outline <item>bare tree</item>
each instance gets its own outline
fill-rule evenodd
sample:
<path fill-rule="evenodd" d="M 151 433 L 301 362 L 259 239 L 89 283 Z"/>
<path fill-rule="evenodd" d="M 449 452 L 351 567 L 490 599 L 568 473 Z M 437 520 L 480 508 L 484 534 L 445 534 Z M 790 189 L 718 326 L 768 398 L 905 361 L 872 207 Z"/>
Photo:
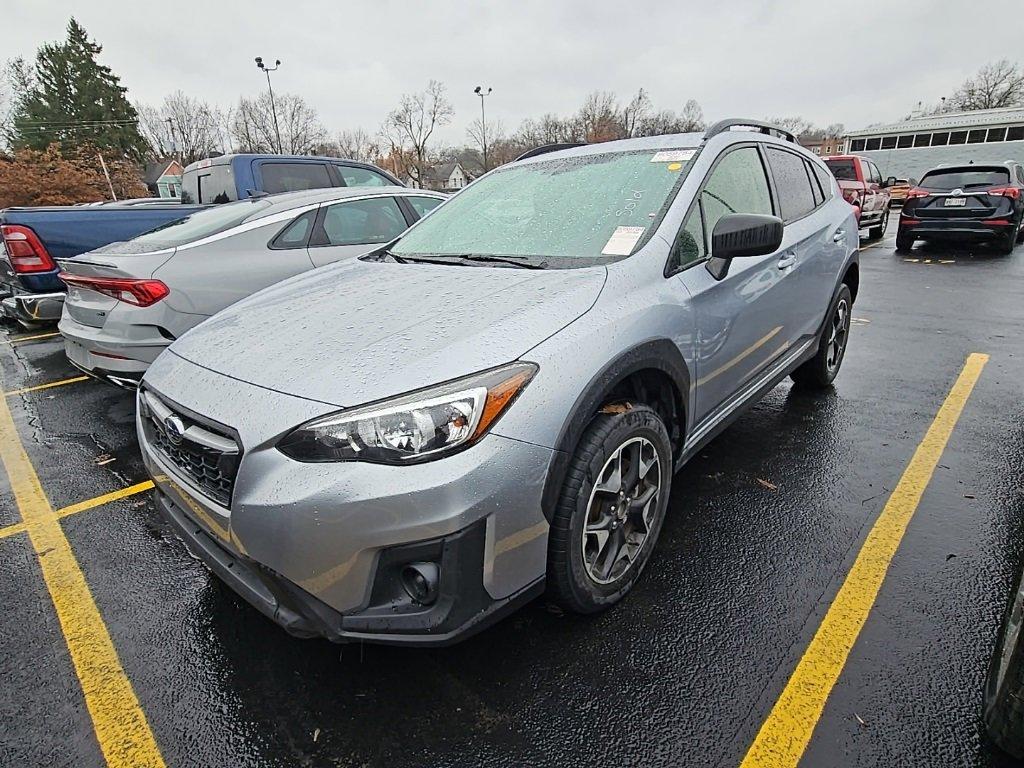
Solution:
<path fill-rule="evenodd" d="M 626 137 L 639 136 L 638 132 L 643 120 L 650 112 L 652 108 L 651 101 L 646 91 L 641 87 L 631 101 L 623 108 L 621 122 Z"/>
<path fill-rule="evenodd" d="M 702 131 L 706 127 L 703 116 L 703 112 L 698 102 L 690 98 L 685 104 L 682 111 L 678 113 L 671 110 L 664 110 L 644 116 L 640 121 L 636 131 L 637 136 L 649 136 Z"/>
<path fill-rule="evenodd" d="M 595 91 L 588 95 L 579 111 L 578 116 L 585 140 L 589 143 L 599 142 L 623 138 L 624 134 L 620 110 L 615 95 L 606 91 Z"/>
<path fill-rule="evenodd" d="M 428 144 L 436 128 L 449 124 L 454 114 L 454 109 L 447 97 L 444 84 L 431 79 L 425 91 L 403 95 L 398 108 L 391 112 L 386 119 L 387 136 L 392 148 L 408 146 L 414 158 L 415 178 L 421 185 L 427 164 Z"/>
<path fill-rule="evenodd" d="M 354 130 L 346 130 L 339 133 L 335 142 L 338 150 L 339 156 L 363 162 L 377 163 L 382 154 L 382 147 L 379 137 L 371 137 L 362 127 Z"/>
<path fill-rule="evenodd" d="M 478 163 L 474 161 L 474 170 L 481 172 L 485 170 L 483 166 L 483 149 L 487 148 L 489 155 L 492 147 L 504 141 L 506 136 L 504 127 L 500 120 L 491 120 L 485 127 L 479 117 L 471 122 L 467 129 L 467 134 L 470 139 L 476 153 L 480 158 Z M 489 166 L 493 167 L 494 163 L 489 161 Z"/>
<path fill-rule="evenodd" d="M 281 137 L 281 151 L 285 154 L 301 155 L 310 153 L 325 140 L 326 134 L 315 110 L 300 96 L 293 94 L 276 95 L 276 107 Z M 232 133 L 239 150 L 243 152 L 275 153 L 277 144 L 270 93 L 265 93 L 254 99 L 240 99 L 232 126 Z"/>
<path fill-rule="evenodd" d="M 980 69 L 974 77 L 968 78 L 946 102 L 946 108 L 965 111 L 1020 106 L 1024 105 L 1024 68 L 1005 59 L 987 64 Z"/>
<path fill-rule="evenodd" d="M 776 117 L 766 118 L 764 121 L 788 131 L 798 137 L 802 135 L 811 133 L 817 130 L 811 122 L 799 116 L 791 116 L 787 117 Z"/>
<path fill-rule="evenodd" d="M 139 129 L 156 157 L 176 156 L 185 165 L 215 153 L 220 145 L 219 127 L 221 119 L 220 110 L 179 90 L 166 97 L 159 108 L 140 104 L 135 106 L 139 116 Z"/>

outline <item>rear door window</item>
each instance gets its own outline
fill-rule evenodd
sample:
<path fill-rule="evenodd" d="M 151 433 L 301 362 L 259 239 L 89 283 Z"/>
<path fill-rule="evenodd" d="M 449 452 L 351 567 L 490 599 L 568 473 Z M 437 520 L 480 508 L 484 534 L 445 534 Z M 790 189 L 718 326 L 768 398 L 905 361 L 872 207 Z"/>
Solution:
<path fill-rule="evenodd" d="M 334 186 L 326 164 L 312 162 L 294 163 L 272 162 L 265 162 L 260 165 L 263 191 L 271 194 L 276 193 L 312 189 L 326 188 Z"/>
<path fill-rule="evenodd" d="M 827 160 L 826 164 L 837 180 L 844 181 L 858 181 L 854 159 L 837 159 L 835 160 Z"/>
<path fill-rule="evenodd" d="M 816 205 L 807 173 L 804 166 L 804 160 L 794 153 L 768 146 L 766 150 L 779 198 L 781 217 L 786 223 L 802 217 L 814 209 Z"/>
<path fill-rule="evenodd" d="M 335 166 L 347 186 L 363 187 L 364 186 L 389 186 L 393 184 L 389 179 L 380 174 L 365 168 L 348 166 L 339 164 Z"/>
<path fill-rule="evenodd" d="M 956 189 L 966 189 L 994 186 L 1010 183 L 1009 169 L 960 169 L 944 169 L 928 172 L 922 179 L 919 185 L 924 188 L 943 191 L 950 191 Z"/>
<path fill-rule="evenodd" d="M 326 209 L 323 221 L 323 228 L 329 245 L 350 245 L 384 243 L 393 239 L 403 232 L 408 226 L 395 199 L 391 197 L 374 198 L 333 204 Z"/>

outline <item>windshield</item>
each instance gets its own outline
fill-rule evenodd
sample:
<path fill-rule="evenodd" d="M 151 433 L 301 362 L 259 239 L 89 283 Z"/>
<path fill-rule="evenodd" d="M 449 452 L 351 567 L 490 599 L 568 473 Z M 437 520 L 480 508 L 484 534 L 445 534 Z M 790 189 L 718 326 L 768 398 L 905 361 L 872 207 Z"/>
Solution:
<path fill-rule="evenodd" d="M 180 246 L 208 236 L 221 232 L 237 225 L 271 205 L 269 200 L 246 200 L 217 206 L 195 212 L 183 218 L 166 224 L 134 238 L 130 242 L 137 252 L 147 252 Z"/>
<path fill-rule="evenodd" d="M 828 160 L 825 162 L 837 180 L 858 181 L 854 162 L 853 160 Z"/>
<path fill-rule="evenodd" d="M 582 265 L 629 255 L 657 221 L 684 169 L 696 150 L 675 150 L 622 152 L 554 159 L 546 162 L 515 164 L 480 179 L 423 220 L 390 250 L 398 256 L 422 255 L 506 257 L 541 262 L 564 258 L 560 266 Z"/>
<path fill-rule="evenodd" d="M 947 169 L 927 173 L 922 179 L 919 186 L 930 189 L 950 191 L 956 189 L 965 189 L 1008 184 L 1010 180 L 1009 171 L 1005 169 Z"/>

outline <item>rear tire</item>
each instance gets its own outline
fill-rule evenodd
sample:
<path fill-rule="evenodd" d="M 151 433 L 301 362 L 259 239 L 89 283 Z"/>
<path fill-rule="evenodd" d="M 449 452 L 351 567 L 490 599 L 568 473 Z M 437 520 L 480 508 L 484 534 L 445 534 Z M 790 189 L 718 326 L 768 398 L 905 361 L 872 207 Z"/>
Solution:
<path fill-rule="evenodd" d="M 849 286 L 843 284 L 837 297 L 830 308 L 827 322 L 819 343 L 819 347 L 814 357 L 804 363 L 792 372 L 791 377 L 797 384 L 810 388 L 822 389 L 831 386 L 841 367 L 848 343 L 852 304 L 852 296 Z"/>
<path fill-rule="evenodd" d="M 660 416 L 647 405 L 632 405 L 617 413 L 598 413 L 584 432 L 569 466 L 552 522 L 549 538 L 547 585 L 550 598 L 567 610 L 579 613 L 593 613 L 606 609 L 620 600 L 632 587 L 652 553 L 666 513 L 673 469 L 672 449 L 666 427 Z"/>
<path fill-rule="evenodd" d="M 1011 231 L 1007 232 L 1004 236 L 1000 237 L 996 242 L 996 247 L 999 253 L 1003 255 L 1011 255 L 1018 239 L 1018 234 L 1016 230 L 1011 227 Z"/>
<path fill-rule="evenodd" d="M 911 251 L 913 247 L 916 238 L 914 238 L 911 234 L 899 229 L 897 233 L 896 242 L 896 251 L 902 253 L 907 253 Z"/>
<path fill-rule="evenodd" d="M 1022 643 L 1021 623 L 1024 610 L 1024 596 L 1019 577 L 1009 609 L 1004 617 L 986 681 L 983 717 L 986 730 L 991 740 L 1003 750 L 1017 758 L 1024 758 L 1024 649 Z"/>
<path fill-rule="evenodd" d="M 890 210 L 887 206 L 883 212 L 883 216 L 878 225 L 874 226 L 869 229 L 869 240 L 877 240 L 882 238 L 887 228 Z"/>

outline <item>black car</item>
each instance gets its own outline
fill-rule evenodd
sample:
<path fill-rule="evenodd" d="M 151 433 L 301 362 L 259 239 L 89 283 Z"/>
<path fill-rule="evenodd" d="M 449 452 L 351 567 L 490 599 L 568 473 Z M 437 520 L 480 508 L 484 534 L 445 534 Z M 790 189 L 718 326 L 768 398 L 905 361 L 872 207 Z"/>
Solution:
<path fill-rule="evenodd" d="M 1024 169 L 1016 161 L 1002 164 L 944 167 L 931 170 L 924 175 L 919 184 L 908 192 L 900 217 L 896 246 L 897 251 L 909 251 L 916 240 L 983 240 L 993 242 L 1001 253 L 1009 254 L 1021 239 L 1024 222 Z"/>

